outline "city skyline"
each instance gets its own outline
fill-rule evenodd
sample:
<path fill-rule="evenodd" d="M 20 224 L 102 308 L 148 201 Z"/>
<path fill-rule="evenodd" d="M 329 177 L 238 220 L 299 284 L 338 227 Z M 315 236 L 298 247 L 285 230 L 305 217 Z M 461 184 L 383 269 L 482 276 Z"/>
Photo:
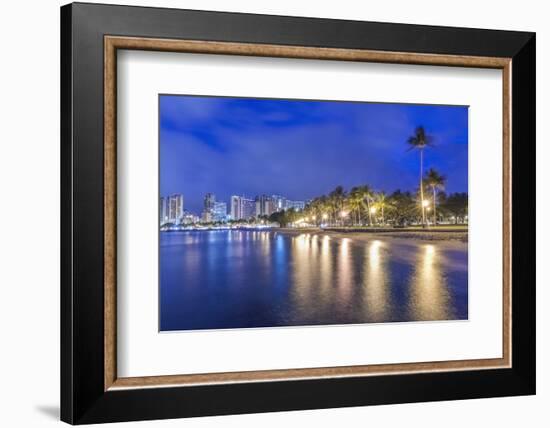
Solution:
<path fill-rule="evenodd" d="M 161 95 L 160 100 L 160 194 L 181 193 L 185 195 L 187 209 L 192 212 L 201 212 L 203 194 L 210 192 L 230 205 L 231 196 L 236 194 L 251 197 L 262 194 L 275 195 L 282 194 L 292 200 L 307 200 L 330 191 L 337 185 L 348 187 L 361 183 L 366 183 L 377 189 L 391 191 L 398 189 L 414 191 L 418 184 L 418 153 L 405 150 L 404 143 L 416 125 L 420 122 L 434 138 L 435 148 L 425 152 L 425 166 L 438 168 L 448 176 L 447 192 L 467 192 L 467 153 L 468 135 L 467 128 L 468 108 L 463 106 L 438 106 L 418 105 L 233 98 Z"/>
<path fill-rule="evenodd" d="M 161 195 L 159 212 L 160 218 L 160 225 L 172 223 L 177 224 L 224 222 L 231 220 L 248 220 L 270 215 L 276 212 L 292 209 L 297 210 L 303 210 L 309 201 L 297 201 L 291 200 L 282 195 L 271 195 L 263 194 L 252 197 L 241 195 L 232 195 L 229 201 L 220 201 L 213 192 L 207 192 L 203 197 L 202 209 L 198 212 L 188 210 L 184 205 L 185 197 L 182 193 L 175 193 L 168 195 Z"/>

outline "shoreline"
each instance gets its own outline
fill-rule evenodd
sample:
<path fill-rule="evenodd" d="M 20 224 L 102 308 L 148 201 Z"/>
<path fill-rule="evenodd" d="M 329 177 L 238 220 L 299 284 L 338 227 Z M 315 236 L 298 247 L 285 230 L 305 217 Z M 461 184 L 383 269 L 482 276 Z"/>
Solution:
<path fill-rule="evenodd" d="M 219 230 L 222 231 L 232 230 L 239 231 L 259 231 L 279 233 L 287 235 L 298 235 L 306 233 L 322 234 L 322 235 L 352 238 L 361 240 L 380 239 L 395 239 L 412 240 L 435 241 L 450 241 L 468 243 L 468 228 L 448 228 L 430 229 L 412 228 L 408 229 L 378 228 L 371 229 L 361 228 L 327 228 L 323 229 L 316 227 L 288 228 L 284 228 L 272 227 L 274 228 L 252 229 L 190 229 L 178 231 L 161 231 L 161 233 L 186 232 L 206 232 Z"/>
<path fill-rule="evenodd" d="M 409 239 L 431 241 L 456 241 L 466 243 L 468 242 L 468 230 L 436 229 L 408 229 L 404 230 L 388 229 L 344 229 L 330 228 L 326 229 L 314 228 L 280 228 L 271 230 L 287 234 L 318 233 L 337 236 L 353 238 L 365 238 L 369 239 L 374 238 L 379 239 L 388 238 Z"/>

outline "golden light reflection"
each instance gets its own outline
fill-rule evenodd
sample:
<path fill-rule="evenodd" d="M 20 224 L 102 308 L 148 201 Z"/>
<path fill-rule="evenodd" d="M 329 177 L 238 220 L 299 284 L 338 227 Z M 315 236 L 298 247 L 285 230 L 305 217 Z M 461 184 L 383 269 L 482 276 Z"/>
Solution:
<path fill-rule="evenodd" d="M 375 269 L 379 269 L 380 259 L 380 248 L 382 244 L 380 240 L 376 240 L 372 242 L 371 243 L 369 247 L 369 264 L 371 268 Z"/>
<path fill-rule="evenodd" d="M 330 238 L 328 235 L 325 235 L 322 240 L 322 248 L 323 252 L 329 253 L 328 252 L 329 248 L 329 244 Z"/>
<path fill-rule="evenodd" d="M 353 286 L 352 281 L 352 261 L 350 255 L 350 238 L 344 238 L 341 240 L 338 258 L 338 290 L 341 300 L 344 304 L 348 302 L 351 296 Z"/>
<path fill-rule="evenodd" d="M 259 236 L 260 237 L 261 247 L 263 257 L 262 258 L 264 264 L 270 268 L 271 268 L 271 259 L 270 255 L 271 249 L 271 235 L 267 232 L 261 232 Z"/>
<path fill-rule="evenodd" d="M 382 255 L 382 250 L 383 246 L 382 242 L 378 240 L 374 240 L 366 247 L 365 258 L 365 273 L 364 277 L 366 309 L 373 322 L 378 322 L 385 321 L 387 316 L 390 303 L 387 279 L 387 267 L 384 259 Z"/>
<path fill-rule="evenodd" d="M 443 255 L 438 252 L 437 248 L 433 245 L 424 245 L 419 248 L 415 270 L 412 276 L 410 299 L 410 307 L 413 314 L 413 319 L 424 320 L 440 320 L 449 318 L 449 297 L 446 279 L 442 272 L 441 267 Z"/>
<path fill-rule="evenodd" d="M 431 263 L 432 261 L 433 263 L 433 258 L 435 253 L 435 249 L 434 245 L 425 245 L 426 261 Z"/>
<path fill-rule="evenodd" d="M 328 234 L 321 232 L 279 234 L 275 232 L 239 232 L 231 232 L 229 239 L 236 245 L 221 246 L 214 233 L 200 234 L 202 248 L 187 248 L 181 262 L 185 272 L 196 272 L 202 269 L 207 280 L 230 277 L 234 288 L 239 292 L 249 286 L 256 292 L 259 285 L 266 285 L 259 295 L 278 306 L 284 300 L 287 319 L 299 319 L 304 322 L 322 319 L 351 322 L 425 321 L 453 319 L 456 310 L 449 289 L 449 283 L 453 285 L 454 277 L 449 272 L 449 262 L 461 262 L 454 259 L 454 252 L 447 252 L 445 244 L 435 241 L 419 241 L 402 243 L 385 238 L 373 239 L 369 237 L 354 238 L 349 235 Z M 192 243 L 198 238 L 190 234 L 185 243 Z M 274 284 L 274 295 L 270 295 L 270 284 Z M 252 262 L 255 269 L 252 275 L 249 269 Z M 196 281 L 189 286 L 196 286 L 200 282 Z M 215 272 L 208 279 L 209 272 Z"/>
<path fill-rule="evenodd" d="M 291 255 L 294 262 L 292 265 L 292 273 L 294 286 L 292 292 L 297 305 L 301 308 L 306 307 L 311 300 L 309 294 L 312 284 L 311 285 L 312 260 L 310 256 L 310 249 L 311 243 L 309 234 L 302 234 L 292 238 Z"/>
<path fill-rule="evenodd" d="M 310 253 L 310 258 L 315 265 L 318 261 L 317 255 L 318 253 L 318 238 L 317 234 L 316 234 L 311 237 L 310 244 L 310 249 L 311 255 Z"/>
<path fill-rule="evenodd" d="M 332 284 L 332 280 L 333 268 L 332 264 L 330 244 L 330 240 L 329 236 L 325 235 L 322 239 L 320 254 L 320 282 L 322 290 L 328 290 Z M 322 294 L 323 296 L 326 294 Z"/>
<path fill-rule="evenodd" d="M 349 252 L 349 238 L 343 238 L 341 242 L 341 253 L 342 255 L 347 256 Z"/>

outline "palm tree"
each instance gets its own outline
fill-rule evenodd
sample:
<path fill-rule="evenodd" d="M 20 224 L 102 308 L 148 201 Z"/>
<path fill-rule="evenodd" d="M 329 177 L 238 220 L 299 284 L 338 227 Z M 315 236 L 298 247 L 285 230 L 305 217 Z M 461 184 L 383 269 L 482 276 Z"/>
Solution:
<path fill-rule="evenodd" d="M 373 226 L 372 216 L 371 209 L 370 211 L 373 194 L 373 192 L 369 185 L 362 185 L 357 188 L 357 191 L 361 198 L 362 202 L 366 204 L 367 211 L 369 218 L 369 226 Z"/>
<path fill-rule="evenodd" d="M 445 176 L 440 174 L 434 169 L 430 168 L 426 174 L 425 181 L 426 185 L 430 187 L 432 191 L 433 195 L 433 217 L 434 225 L 438 224 L 437 223 L 436 210 L 436 194 L 438 190 L 444 189 L 446 178 Z"/>
<path fill-rule="evenodd" d="M 429 135 L 427 135 L 423 126 L 420 126 L 415 129 L 414 135 L 408 138 L 407 143 L 410 147 L 409 150 L 418 149 L 420 153 L 420 186 L 421 200 L 422 222 L 423 227 L 427 226 L 426 225 L 425 210 L 424 203 L 423 180 L 423 152 L 426 147 L 432 147 L 433 137 Z"/>
<path fill-rule="evenodd" d="M 354 214 L 355 218 L 355 224 L 358 225 L 361 221 L 361 208 L 363 208 L 363 200 L 364 196 L 359 187 L 353 187 L 350 192 L 348 198 L 348 204 L 350 208 Z"/>
<path fill-rule="evenodd" d="M 383 226 L 385 223 L 385 210 L 391 206 L 390 200 L 383 191 L 375 194 L 374 201 L 374 206 L 376 210 L 380 210 L 382 222 Z"/>
<path fill-rule="evenodd" d="M 329 195 L 329 201 L 333 214 L 334 222 L 336 222 L 337 217 L 338 213 L 342 210 L 346 194 L 342 186 L 337 186 Z"/>
<path fill-rule="evenodd" d="M 308 205 L 308 208 L 313 218 L 312 219 L 315 224 L 319 224 L 322 219 L 323 211 L 325 208 L 325 203 L 324 199 L 327 197 L 323 196 L 321 197 L 317 197 L 312 200 Z"/>
<path fill-rule="evenodd" d="M 323 195 L 318 198 L 319 200 L 319 218 L 321 221 L 325 219 L 325 214 L 328 218 L 330 211 L 330 205 L 328 197 L 325 195 Z"/>

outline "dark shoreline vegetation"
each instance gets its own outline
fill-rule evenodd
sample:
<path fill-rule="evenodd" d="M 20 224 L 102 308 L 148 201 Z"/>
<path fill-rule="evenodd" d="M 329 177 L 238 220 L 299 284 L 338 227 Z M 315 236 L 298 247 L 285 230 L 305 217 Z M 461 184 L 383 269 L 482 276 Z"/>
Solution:
<path fill-rule="evenodd" d="M 366 185 L 352 188 L 348 193 L 340 186 L 336 187 L 329 195 L 325 195 L 315 198 L 301 211 L 290 210 L 277 212 L 261 219 L 274 223 L 278 223 L 282 228 L 291 224 L 302 224 L 348 227 L 352 226 L 369 227 L 409 227 L 415 225 L 422 225 L 422 217 L 418 195 L 398 190 L 389 195 L 383 192 L 373 192 L 369 186 Z M 428 213 L 435 212 L 431 219 L 426 219 L 426 225 L 434 226 L 442 223 L 458 225 L 466 223 L 468 210 L 468 193 L 454 193 L 447 195 L 443 192 L 437 192 L 434 202 L 424 203 L 424 207 Z"/>

